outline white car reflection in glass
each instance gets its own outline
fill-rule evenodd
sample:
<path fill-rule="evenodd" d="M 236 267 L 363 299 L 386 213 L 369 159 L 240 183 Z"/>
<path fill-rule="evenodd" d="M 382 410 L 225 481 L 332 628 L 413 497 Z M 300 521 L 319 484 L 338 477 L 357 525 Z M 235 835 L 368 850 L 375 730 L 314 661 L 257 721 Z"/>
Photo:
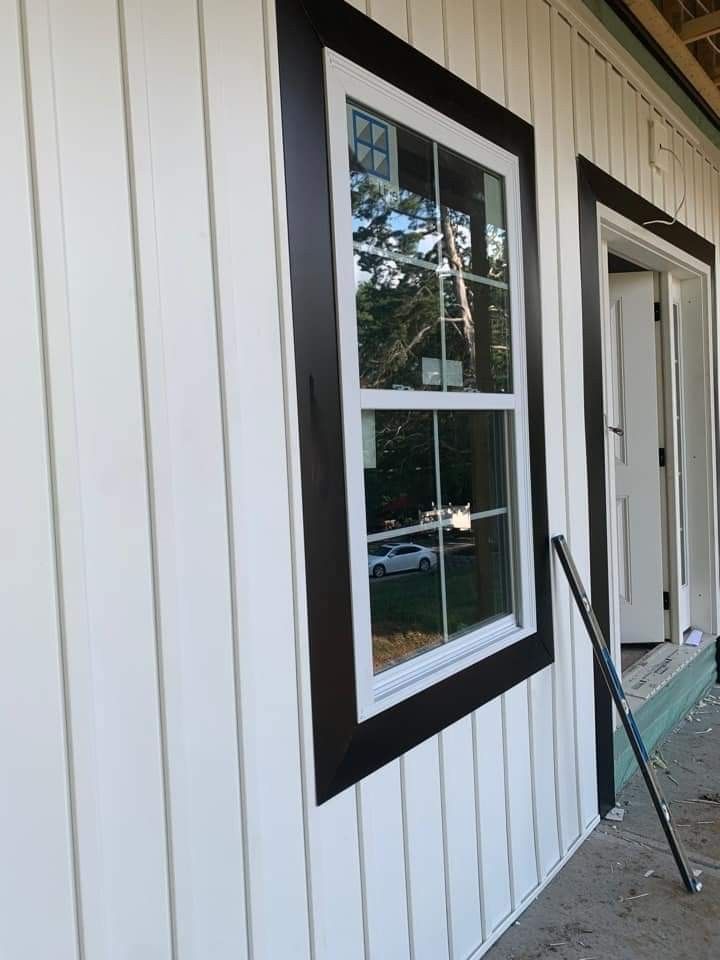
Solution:
<path fill-rule="evenodd" d="M 434 551 L 416 544 L 408 543 L 402 543 L 391 546 L 380 544 L 371 544 L 368 548 L 368 567 L 370 577 L 380 578 L 388 574 L 409 571 L 427 572 L 437 566 L 438 559 Z"/>

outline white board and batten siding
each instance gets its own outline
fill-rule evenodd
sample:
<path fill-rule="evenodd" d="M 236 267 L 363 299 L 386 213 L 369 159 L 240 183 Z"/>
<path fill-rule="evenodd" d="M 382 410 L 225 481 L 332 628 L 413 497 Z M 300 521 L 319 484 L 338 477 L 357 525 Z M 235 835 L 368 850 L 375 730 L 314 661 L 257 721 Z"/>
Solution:
<path fill-rule="evenodd" d="M 315 806 L 291 333 L 274 18 L 272 0 L 0 0 L 0 243 L 5 280 L 0 289 L 0 431 L 4 457 L 0 480 L 0 768 L 0 956 L 21 960 L 278 960 L 463 960 L 479 956 L 571 852 L 597 816 L 590 651 L 562 580 L 553 583 L 557 663 L 320 807 Z M 579 152 L 671 212 L 683 189 L 678 168 L 660 176 L 649 167 L 647 128 L 651 117 L 667 122 L 687 172 L 688 196 L 679 219 L 711 240 L 718 238 L 718 153 L 574 0 L 354 0 L 371 17 L 535 125 L 550 527 L 566 533 L 586 575 L 588 549 L 575 155 Z"/>

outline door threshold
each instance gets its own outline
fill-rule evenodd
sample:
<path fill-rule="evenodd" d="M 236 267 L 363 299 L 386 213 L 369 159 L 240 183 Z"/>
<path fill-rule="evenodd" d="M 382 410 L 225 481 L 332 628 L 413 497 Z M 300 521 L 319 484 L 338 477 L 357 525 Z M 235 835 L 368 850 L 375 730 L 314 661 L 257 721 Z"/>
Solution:
<path fill-rule="evenodd" d="M 646 748 L 651 755 L 717 680 L 717 641 L 714 635 L 703 634 L 701 643 L 696 647 L 672 644 L 666 641 L 649 651 L 631 667 L 623 678 L 623 686 Z M 638 767 L 628 740 L 621 726 L 614 730 L 614 762 L 616 791 L 620 790 Z"/>
<path fill-rule="evenodd" d="M 623 684 L 631 709 L 635 711 L 659 693 L 679 673 L 704 652 L 709 644 L 714 644 L 716 637 L 704 633 L 701 642 L 698 646 L 680 645 L 665 641 L 652 647 L 623 673 Z"/>
<path fill-rule="evenodd" d="M 622 677 L 626 677 L 630 669 L 663 641 L 659 641 L 659 643 L 633 644 L 621 644 L 621 673 Z"/>

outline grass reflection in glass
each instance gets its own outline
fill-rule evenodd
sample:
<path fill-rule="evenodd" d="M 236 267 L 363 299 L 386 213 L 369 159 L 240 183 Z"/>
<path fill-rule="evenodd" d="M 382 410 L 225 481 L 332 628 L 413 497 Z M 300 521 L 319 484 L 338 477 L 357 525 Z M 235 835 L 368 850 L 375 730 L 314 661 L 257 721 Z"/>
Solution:
<path fill-rule="evenodd" d="M 370 585 L 373 641 L 374 670 L 376 674 L 388 668 L 442 644 L 443 633 L 440 580 L 438 567 L 428 572 L 417 571 L 390 575 L 381 579 L 372 579 Z"/>

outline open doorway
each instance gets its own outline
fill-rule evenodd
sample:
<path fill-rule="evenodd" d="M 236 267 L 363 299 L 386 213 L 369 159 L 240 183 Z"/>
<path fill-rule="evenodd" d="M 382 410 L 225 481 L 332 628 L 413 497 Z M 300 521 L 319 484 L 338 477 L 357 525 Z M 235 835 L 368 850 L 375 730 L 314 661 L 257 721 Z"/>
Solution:
<path fill-rule="evenodd" d="M 657 661 L 668 671 L 673 649 L 717 631 L 717 557 L 712 344 L 709 316 L 710 288 L 708 267 L 613 212 L 600 208 L 600 223 L 604 416 L 606 431 L 606 478 L 610 639 L 613 657 L 626 676 L 644 662 L 651 666 Z"/>
<path fill-rule="evenodd" d="M 665 484 L 662 466 L 663 434 L 662 402 L 663 366 L 662 342 L 657 330 L 659 276 L 610 252 L 608 256 L 607 379 L 609 397 L 607 416 L 615 490 L 614 529 L 617 575 L 620 662 L 623 673 L 647 651 L 667 638 L 663 598 L 666 583 L 667 529 L 663 499 Z"/>

